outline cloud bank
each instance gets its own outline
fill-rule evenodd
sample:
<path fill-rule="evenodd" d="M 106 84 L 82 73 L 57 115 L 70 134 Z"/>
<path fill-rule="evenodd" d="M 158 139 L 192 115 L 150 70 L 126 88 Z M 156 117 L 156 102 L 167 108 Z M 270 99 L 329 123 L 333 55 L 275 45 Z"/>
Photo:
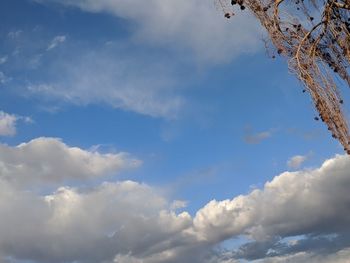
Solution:
<path fill-rule="evenodd" d="M 4 261 L 9 258 L 20 260 L 31 260 L 35 262 L 144 262 L 148 263 L 163 262 L 209 262 L 232 263 L 244 259 L 253 262 L 327 262 L 326 259 L 336 262 L 346 262 L 349 255 L 350 239 L 348 228 L 350 217 L 348 189 L 350 185 L 350 161 L 348 156 L 337 156 L 324 162 L 320 168 L 293 172 L 286 172 L 274 178 L 261 189 L 256 189 L 248 194 L 221 201 L 212 200 L 192 216 L 187 212 L 177 213 L 175 204 L 184 202 L 167 200 L 154 188 L 145 184 L 129 181 L 108 182 L 91 187 L 58 186 L 55 191 L 45 194 L 31 190 L 33 185 L 38 185 L 43 189 L 53 183 L 68 182 L 67 179 L 91 180 L 91 178 L 107 176 L 111 172 L 135 166 L 135 161 L 121 154 L 102 154 L 67 146 L 60 140 L 49 138 L 39 138 L 15 147 L 0 145 L 0 165 L 1 169 L 0 186 L 0 253 Z M 231 250 L 220 248 L 221 241 L 244 236 L 249 240 L 242 245 Z"/>

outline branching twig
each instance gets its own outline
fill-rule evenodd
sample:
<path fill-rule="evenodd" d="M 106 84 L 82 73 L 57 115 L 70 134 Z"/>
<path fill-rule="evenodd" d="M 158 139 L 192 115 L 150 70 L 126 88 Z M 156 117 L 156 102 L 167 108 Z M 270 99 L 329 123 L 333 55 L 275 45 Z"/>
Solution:
<path fill-rule="evenodd" d="M 304 91 L 308 91 L 319 114 L 315 119 L 324 121 L 333 137 L 339 140 L 346 152 L 350 155 L 350 137 L 347 121 L 342 112 L 341 107 L 343 103 L 338 89 L 333 79 L 337 75 L 350 86 L 350 77 L 349 73 L 350 63 L 350 0 L 327 0 L 323 2 L 315 0 L 292 0 L 296 7 L 296 11 L 291 10 L 284 0 L 271 0 L 266 4 L 264 0 L 233 0 L 232 4 L 238 4 L 243 11 L 247 7 L 266 29 L 272 44 L 277 48 L 277 53 L 287 57 L 290 70 L 295 74 L 306 87 Z M 319 22 L 314 22 L 315 18 L 310 15 L 321 12 Z M 225 7 L 229 4 L 228 0 L 218 0 Z"/>

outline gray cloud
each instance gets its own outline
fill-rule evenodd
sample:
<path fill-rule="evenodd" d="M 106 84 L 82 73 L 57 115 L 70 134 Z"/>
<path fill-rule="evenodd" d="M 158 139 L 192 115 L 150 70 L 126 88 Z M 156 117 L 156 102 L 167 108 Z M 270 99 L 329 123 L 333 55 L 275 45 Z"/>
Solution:
<path fill-rule="evenodd" d="M 186 212 L 179 215 L 162 210 L 166 208 L 166 201 L 154 193 L 149 187 L 129 181 L 117 183 L 106 183 L 91 190 L 82 192 L 74 188 L 62 187 L 52 194 L 40 197 L 28 192 L 16 190 L 8 184 L 1 182 L 0 187 L 0 209 L 2 216 L 0 227 L 0 251 L 17 259 L 33 260 L 37 262 L 72 262 L 77 260 L 84 262 L 111 262 L 116 254 L 126 255 L 131 252 L 135 257 L 147 257 L 147 254 L 157 254 L 159 250 L 164 251 L 182 236 L 181 231 L 191 223 L 190 217 Z"/>
<path fill-rule="evenodd" d="M 327 255 L 319 255 L 311 253 L 303 252 L 297 253 L 290 255 L 276 257 L 272 257 L 256 261 L 253 262 L 255 263 L 286 263 L 284 262 L 293 263 L 299 263 L 303 262 L 314 263 L 347 263 L 349 262 L 350 254 L 350 248 L 347 248 L 336 253 Z"/>
<path fill-rule="evenodd" d="M 276 259 L 285 257 L 287 255 L 295 255 L 301 253 L 306 253 L 310 256 L 322 255 L 325 256 L 335 254 L 342 250 L 346 249 L 350 247 L 350 236 L 348 230 L 342 233 L 329 235 L 315 234 L 308 234 L 297 237 L 291 237 L 286 240 L 277 237 L 273 239 L 264 241 L 255 241 L 244 244 L 234 251 L 231 251 L 231 258 L 243 258 L 250 261 L 261 259 L 265 260 L 268 258 L 275 258 Z"/>

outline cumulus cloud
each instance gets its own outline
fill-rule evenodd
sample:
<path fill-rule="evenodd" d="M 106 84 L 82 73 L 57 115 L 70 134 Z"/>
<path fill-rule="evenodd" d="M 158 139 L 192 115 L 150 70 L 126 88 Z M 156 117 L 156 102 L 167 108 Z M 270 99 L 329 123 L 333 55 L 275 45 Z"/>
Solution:
<path fill-rule="evenodd" d="M 335 234 L 340 236 L 344 242 L 336 243 L 339 249 L 350 245 L 347 239 L 347 226 L 350 222 L 350 210 L 348 209 L 350 202 L 347 192 L 350 182 L 350 161 L 348 156 L 338 156 L 325 162 L 320 168 L 306 171 L 286 172 L 266 183 L 263 189 L 256 189 L 248 195 L 235 197 L 231 200 L 217 201 L 213 200 L 197 212 L 194 222 L 194 228 L 202 239 L 210 241 L 221 240 L 232 236 L 245 235 L 256 241 L 255 247 L 260 244 L 259 250 L 264 242 L 272 242 L 267 246 L 263 247 L 260 257 L 264 257 L 268 255 L 269 250 L 276 241 L 282 238 L 299 235 L 310 235 L 308 241 L 312 241 L 312 236 Z M 276 252 L 279 246 L 275 246 Z M 305 250 L 309 249 L 305 246 Z"/>
<path fill-rule="evenodd" d="M 75 147 L 70 147 L 57 138 L 38 138 L 26 143 L 22 143 L 15 147 L 0 144 L 0 178 L 16 185 L 26 186 L 45 183 L 56 184 L 64 182 L 67 180 L 79 180 L 100 177 L 112 172 L 115 173 L 127 169 L 136 167 L 140 165 L 140 161 L 132 158 L 126 153 L 108 154 L 103 154 L 96 151 L 92 152 Z"/>
<path fill-rule="evenodd" d="M 218 201 L 213 200 L 202 208 L 193 217 L 187 212 L 177 213 L 173 210 L 186 204 L 181 201 L 169 201 L 154 188 L 145 184 L 129 181 L 111 182 L 87 188 L 60 186 L 54 192 L 46 194 L 30 190 L 28 183 L 18 187 L 17 181 L 26 176 L 28 181 L 39 184 L 51 177 L 53 181 L 62 181 L 62 173 L 68 177 L 89 178 L 120 170 L 120 155 L 92 153 L 78 148 L 69 147 L 57 139 L 40 138 L 16 147 L 4 146 L 0 148 L 1 171 L 0 184 L 0 255 L 7 258 L 37 262 L 78 262 L 105 263 L 109 262 L 178 263 L 236 263 L 242 258 L 256 263 L 275 262 L 345 262 L 349 255 L 350 239 L 348 228 L 350 218 L 348 189 L 350 185 L 350 160 L 348 156 L 337 156 L 326 161 L 320 168 L 293 172 L 286 172 L 274 178 L 261 189 L 256 189 L 246 195 L 241 195 L 229 200 Z M 222 241 L 244 235 L 251 240 L 234 250 L 224 250 L 217 247 Z"/>
<path fill-rule="evenodd" d="M 2 181 L 0 185 L 0 209 L 2 216 L 0 227 L 0 251 L 17 259 L 30 260 L 37 262 L 111 262 L 117 254 L 126 255 L 132 252 L 133 257 L 140 258 L 166 250 L 170 246 L 176 246 L 176 240 L 181 238 L 181 230 L 185 228 L 191 223 L 190 217 L 186 212 L 178 215 L 165 211 L 166 201 L 154 193 L 148 186 L 129 181 L 118 183 L 106 183 L 94 189 L 82 192 L 73 188 L 61 187 L 53 194 L 40 197 L 27 192 L 18 192 Z"/>
<path fill-rule="evenodd" d="M 151 44 L 160 45 L 171 46 L 177 49 L 186 48 L 190 49 L 200 58 L 212 61 L 228 61 L 239 54 L 254 51 L 260 46 L 259 39 L 262 35 L 256 21 L 245 12 L 242 16 L 239 11 L 232 21 L 228 21 L 223 18 L 222 11 L 215 9 L 214 0 L 192 0 L 194 1 L 180 0 L 175 1 L 169 0 L 152 0 L 148 1 L 136 0 L 132 1 L 114 0 L 116 1 L 104 0 L 97 1 L 91 0 L 82 0 L 78 1 L 66 0 L 62 1 L 54 0 L 35 0 L 40 3 L 47 3 L 54 2 L 68 6 L 77 7 L 84 11 L 96 13 L 100 12 L 107 13 L 117 16 L 137 25 L 133 34 L 134 39 Z"/>
<path fill-rule="evenodd" d="M 54 37 L 47 48 L 47 52 L 48 51 L 55 48 L 59 45 L 66 41 L 66 36 L 62 35 L 60 36 L 58 36 Z"/>

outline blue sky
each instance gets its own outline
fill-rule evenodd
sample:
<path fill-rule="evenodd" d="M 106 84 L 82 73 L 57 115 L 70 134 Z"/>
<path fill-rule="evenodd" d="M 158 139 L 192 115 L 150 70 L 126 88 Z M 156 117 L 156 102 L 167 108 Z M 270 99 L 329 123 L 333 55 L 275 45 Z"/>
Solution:
<path fill-rule="evenodd" d="M 196 224 L 200 221 L 196 216 L 212 200 L 234 199 L 239 195 L 250 197 L 254 188 L 265 193 L 264 184 L 286 171 L 311 174 L 329 158 L 336 162 L 348 163 L 338 142 L 332 139 L 324 125 L 313 120 L 315 114 L 309 96 L 302 93 L 301 84 L 288 72 L 286 61 L 280 57 L 273 59 L 267 56 L 262 39 L 264 32 L 248 13 L 240 12 L 231 20 L 225 20 L 212 1 L 151 1 L 147 4 L 142 1 L 108 1 L 2 0 L 0 6 L 0 83 L 1 93 L 0 102 L 1 116 L 0 129 L 3 151 L 0 155 L 3 177 L 8 178 L 7 172 L 14 164 L 28 168 L 28 174 L 14 171 L 10 183 L 4 179 L 3 184 L 13 184 L 14 192 L 19 195 L 29 190 L 37 198 L 48 199 L 60 196 L 60 189 L 79 192 L 92 187 L 91 196 L 108 182 L 117 185 L 115 189 L 124 193 L 118 187 L 132 181 L 137 193 L 157 195 L 149 200 L 165 199 L 170 212 L 173 200 L 187 204 L 178 208 L 176 216 L 183 212 Z M 181 262 L 188 251 L 175 252 L 173 260 L 163 256 L 151 257 L 152 253 L 140 244 L 128 252 L 109 250 L 103 256 L 88 260 L 81 256 L 83 245 L 71 254 L 59 245 L 62 255 L 48 251 L 41 256 L 37 248 L 22 249 L 29 234 L 16 247 L 0 242 L 0 257 L 37 262 L 110 262 L 137 262 Z M 262 240 L 244 231 L 233 232 L 204 243 L 193 241 L 192 261 L 205 262 L 201 251 L 218 248 L 223 241 L 247 235 L 249 240 Z M 221 250 L 212 254 L 213 262 L 234 262 L 250 258 L 231 252 L 230 260 Z M 300 254 L 280 253 L 274 259 L 268 256 L 253 258 L 264 262 L 282 262 L 284 255 L 299 261 Z M 276 233 L 276 239 L 297 235 L 306 236 L 313 234 L 313 230 L 299 230 L 289 233 Z M 305 255 L 317 260 L 318 254 L 304 250 Z M 132 210 L 136 214 L 147 209 L 136 205 Z M 37 206 L 27 200 L 22 210 Z M 342 248 L 329 254 L 330 258 L 337 257 Z M 103 222 L 94 221 L 97 229 L 103 228 Z M 44 239 L 45 233 L 31 238 Z M 119 152 L 127 153 L 120 161 Z M 82 157 L 75 157 L 77 148 Z M 26 154 L 30 154 L 32 159 L 26 161 Z M 340 214 L 339 221 L 347 221 Z M 13 215 L 20 213 L 11 209 Z M 339 233 L 331 228 L 330 233 Z M 111 216 L 106 209 L 106 217 Z"/>

